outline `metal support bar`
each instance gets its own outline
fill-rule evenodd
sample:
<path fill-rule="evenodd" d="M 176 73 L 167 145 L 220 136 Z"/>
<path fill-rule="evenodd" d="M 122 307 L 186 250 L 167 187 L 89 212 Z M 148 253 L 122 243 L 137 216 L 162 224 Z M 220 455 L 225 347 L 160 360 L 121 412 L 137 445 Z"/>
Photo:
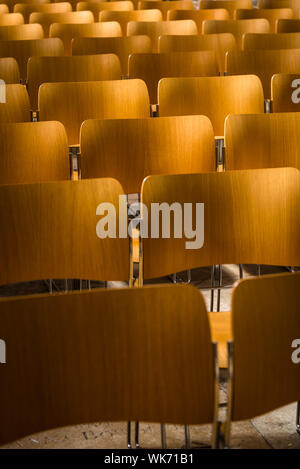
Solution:
<path fill-rule="evenodd" d="M 190 429 L 189 425 L 184 425 L 185 439 L 185 449 L 190 449 L 191 445 L 190 444 Z"/>
<path fill-rule="evenodd" d="M 297 404 L 296 422 L 296 429 L 298 434 L 300 435 L 300 400 Z"/>
<path fill-rule="evenodd" d="M 166 429 L 165 424 L 161 424 L 161 445 L 162 449 L 166 449 L 167 448 L 166 441 Z"/>

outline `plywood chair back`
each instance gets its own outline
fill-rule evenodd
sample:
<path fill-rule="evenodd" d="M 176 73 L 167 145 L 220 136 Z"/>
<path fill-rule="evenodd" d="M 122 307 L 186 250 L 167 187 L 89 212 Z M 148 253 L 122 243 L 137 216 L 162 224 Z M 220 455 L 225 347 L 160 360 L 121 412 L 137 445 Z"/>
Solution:
<path fill-rule="evenodd" d="M 18 123 L 0 124 L 0 184 L 23 184 L 52 181 L 65 180 L 70 179 L 69 156 L 67 137 L 64 127 L 60 122 L 40 122 Z"/>
<path fill-rule="evenodd" d="M 215 135 L 221 137 L 224 135 L 224 121 L 228 114 L 243 113 L 264 113 L 264 103 L 262 86 L 258 78 L 252 75 L 247 76 L 224 77 L 172 78 L 166 78 L 161 80 L 158 87 L 159 116 L 162 116 L 202 114 L 208 116 L 213 125 Z"/>
<path fill-rule="evenodd" d="M 37 3 L 17 3 L 14 7 L 14 12 L 22 14 L 24 18 L 24 22 L 28 24 L 30 14 L 34 12 L 49 13 L 59 13 L 72 11 L 72 6 L 69 2 L 51 3 Z"/>
<path fill-rule="evenodd" d="M 169 0 L 161 1 L 157 0 L 155 4 L 155 8 L 159 9 L 162 13 L 163 17 L 163 20 L 167 20 L 168 12 L 172 10 L 194 10 L 194 6 L 192 1 L 190 0 Z M 138 9 L 151 9 L 154 7 L 153 2 L 153 0 L 143 0 L 138 2 Z"/>
<path fill-rule="evenodd" d="M 20 84 L 10 84 L 6 85 L 0 84 L 0 93 L 1 97 L 0 104 L 0 123 L 19 122 L 29 122 L 31 119 L 29 97 L 25 86 Z"/>
<path fill-rule="evenodd" d="M 113 81 L 54 83 L 45 83 L 40 86 L 38 99 L 40 120 L 57 120 L 63 123 L 66 129 L 70 146 L 79 145 L 79 133 L 82 122 L 87 119 L 139 118 L 144 117 L 149 117 L 150 112 L 149 97 L 145 83 L 141 80 L 117 80 Z"/>
<path fill-rule="evenodd" d="M 5 0 L 6 7 L 7 5 L 8 7 L 10 12 L 13 12 L 14 8 L 14 7 L 18 2 L 19 4 L 19 0 Z M 39 4 L 51 3 L 50 2 L 50 0 L 34 0 L 34 3 Z M 22 0 L 22 3 L 31 4 L 33 3 L 32 0 Z"/>
<path fill-rule="evenodd" d="M 274 74 L 271 81 L 271 90 L 272 108 L 273 112 L 277 113 L 286 112 L 298 112 L 300 109 L 300 97 L 299 93 L 300 81 L 300 74 L 285 74 Z"/>
<path fill-rule="evenodd" d="M 231 18 L 234 19 L 234 15 L 236 10 L 239 9 L 252 9 L 253 7 L 251 0 L 225 0 L 227 1 L 221 0 L 200 0 L 199 6 L 200 10 L 205 9 L 225 9 L 228 11 Z"/>
<path fill-rule="evenodd" d="M 23 24 L 19 25 L 5 26 L 0 26 L 0 41 L 29 40 L 40 39 L 44 38 L 44 32 L 42 26 L 38 24 Z"/>
<path fill-rule="evenodd" d="M 134 5 L 132 1 L 126 0 L 122 0 L 118 1 L 99 1 L 101 2 L 95 1 L 86 1 L 88 2 L 83 1 L 77 3 L 76 8 L 77 11 L 85 11 L 87 10 L 92 12 L 94 16 L 94 20 L 97 21 L 99 20 L 99 15 L 101 11 L 130 11 L 134 10 Z"/>
<path fill-rule="evenodd" d="M 4 4 L 0 4 L 0 14 L 3 15 L 1 14 L 5 14 L 9 13 L 9 9 L 8 5 Z"/>
<path fill-rule="evenodd" d="M 243 42 L 243 50 L 263 50 L 286 49 L 300 49 L 300 32 L 298 33 L 280 33 L 258 34 L 248 34 L 244 35 Z"/>
<path fill-rule="evenodd" d="M 277 9 L 240 9 L 236 10 L 236 14 L 235 15 L 236 19 L 247 19 L 264 18 L 269 21 L 270 25 L 271 32 L 276 33 L 277 23 L 279 19 L 289 19 L 293 18 L 294 14 L 292 8 L 279 8 Z"/>
<path fill-rule="evenodd" d="M 126 36 L 127 30 L 127 26 L 128 22 L 133 21 L 162 21 L 162 14 L 160 10 L 156 9 L 150 9 L 146 10 L 140 10 L 122 11 L 104 10 L 100 12 L 99 17 L 99 21 L 103 22 L 110 21 L 117 21 L 121 25 L 122 31 L 124 36 Z M 111 1 L 107 4 L 112 3 Z M 124 0 L 121 2 L 124 3 Z"/>
<path fill-rule="evenodd" d="M 204 20 L 226 20 L 230 18 L 229 12 L 224 8 L 215 8 L 217 9 L 195 10 L 185 10 L 175 9 L 169 10 L 167 16 L 166 20 L 180 20 L 189 19 L 193 20 L 196 24 L 198 29 L 199 35 L 202 31 L 202 24 Z"/>
<path fill-rule="evenodd" d="M 261 9 L 273 9 L 286 8 L 290 8 L 292 9 L 294 13 L 294 17 L 296 18 L 298 17 L 299 7 L 299 1 L 297 0 L 258 0 L 258 8 Z"/>
<path fill-rule="evenodd" d="M 291 33 L 300 32 L 300 19 L 280 19 L 277 24 L 277 33 Z"/>
<path fill-rule="evenodd" d="M 24 24 L 24 19 L 22 14 L 20 13 L 3 13 L 5 14 L 0 14 L 0 26 L 5 26 L 20 25 Z"/>
<path fill-rule="evenodd" d="M 45 37 L 49 37 L 49 29 L 51 24 L 58 23 L 75 24 L 90 23 L 94 22 L 94 17 L 91 11 L 75 11 L 77 12 L 70 11 L 72 12 L 54 13 L 46 13 L 34 12 L 30 14 L 29 23 L 37 23 L 41 24 L 44 30 Z"/>
<path fill-rule="evenodd" d="M 17 62 L 14 58 L 10 58 L 4 57 L 6 58 L 0 58 L 0 76 L 3 81 L 7 84 L 15 84 L 20 83 L 20 76 L 19 67 Z"/>

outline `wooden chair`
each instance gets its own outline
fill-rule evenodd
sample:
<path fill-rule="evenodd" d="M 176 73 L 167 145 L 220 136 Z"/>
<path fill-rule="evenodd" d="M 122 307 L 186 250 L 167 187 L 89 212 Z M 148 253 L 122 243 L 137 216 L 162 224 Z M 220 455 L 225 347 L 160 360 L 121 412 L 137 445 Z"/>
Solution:
<path fill-rule="evenodd" d="M 113 177 L 119 181 L 127 194 L 140 193 L 142 182 L 145 177 L 152 174 L 167 174 L 194 173 L 214 171 L 216 167 L 214 136 L 212 126 L 208 118 L 204 116 L 184 116 L 180 117 L 172 117 L 139 119 L 87 120 L 82 124 L 80 139 L 82 178 L 105 177 Z"/>
<path fill-rule="evenodd" d="M 286 49 L 284 50 L 257 50 L 235 51 L 228 52 L 226 59 L 226 70 L 228 75 L 255 74 L 260 78 L 264 91 L 265 100 L 271 98 L 271 77 L 276 73 L 297 73 L 300 68 L 300 49 Z"/>
<path fill-rule="evenodd" d="M 216 59 L 216 55 L 214 51 L 200 51 L 196 52 L 181 52 L 149 54 L 132 54 L 129 58 L 129 77 L 142 79 L 147 85 L 151 104 L 155 104 L 158 102 L 157 95 L 157 89 L 159 81 L 164 77 L 193 76 L 214 76 L 218 75 L 218 65 Z"/>
<path fill-rule="evenodd" d="M 296 18 L 298 17 L 299 5 L 299 1 L 297 0 L 258 0 L 258 8 L 261 9 L 273 9 L 286 8 L 290 8 L 292 9 L 294 13 L 294 17 Z"/>
<path fill-rule="evenodd" d="M 293 33 L 300 32 L 300 19 L 282 19 L 278 21 L 277 26 L 277 33 Z"/>
<path fill-rule="evenodd" d="M 5 26 L 20 25 L 24 24 L 24 19 L 22 14 L 18 13 L 8 13 L 6 14 L 0 14 L 0 26 Z"/>
<path fill-rule="evenodd" d="M 297 167 L 300 171 L 300 145 L 299 138 L 300 114 L 296 113 L 271 113 L 273 114 L 247 115 L 231 115 L 227 117 L 225 122 L 226 170 L 249 169 L 253 169 L 279 167 Z"/>
<path fill-rule="evenodd" d="M 67 24 L 55 23 L 50 26 L 50 37 L 59 37 L 63 41 L 66 55 L 72 55 L 72 40 L 75 40 L 75 38 L 81 38 L 106 37 L 104 38 L 122 36 L 122 31 L 120 25 L 116 22 L 109 22 L 105 23 L 100 23 L 78 24 Z"/>
<path fill-rule="evenodd" d="M 0 41 L 0 57 L 14 57 L 18 63 L 19 67 L 21 80 L 25 83 L 27 75 L 27 62 L 30 57 L 37 56 L 60 56 L 64 54 L 64 50 L 63 45 L 60 39 L 54 38 L 50 39 L 30 40 L 24 40 L 4 41 Z"/>
<path fill-rule="evenodd" d="M 1 368 L 2 396 L 0 407 L 2 418 L 0 437 L 1 444 L 50 428 L 97 421 L 125 421 L 132 420 L 161 423 L 192 424 L 212 424 L 212 447 L 216 445 L 218 409 L 218 378 L 216 346 L 211 343 L 209 324 L 204 301 L 199 290 L 190 286 L 165 286 L 161 285 L 140 289 L 113 289 L 55 295 L 38 295 L 20 299 L 0 299 L 1 333 L 11 357 Z M 21 405 L 25 395 L 28 406 Z"/>
<path fill-rule="evenodd" d="M 175 9 L 169 10 L 167 16 L 167 20 L 184 20 L 189 19 L 193 20 L 196 24 L 198 29 L 199 35 L 202 31 L 202 24 L 204 20 L 227 20 L 230 18 L 228 10 L 224 8 L 215 8 L 217 9 L 197 10 L 180 10 Z"/>
<path fill-rule="evenodd" d="M 182 52 L 208 50 L 215 51 L 220 73 L 223 75 L 225 70 L 225 56 L 227 51 L 236 49 L 236 41 L 233 35 L 229 33 L 222 33 L 224 34 L 190 35 L 179 36 L 177 35 L 168 35 L 159 37 L 159 53 Z"/>
<path fill-rule="evenodd" d="M 44 38 L 44 34 L 42 26 L 38 24 L 22 24 L 24 25 L 8 26 L 0 26 L 0 41 L 7 40 L 5 41 L 26 40 L 35 40 Z"/>
<path fill-rule="evenodd" d="M 250 0 L 200 0 L 199 6 L 200 10 L 205 9 L 225 9 L 228 11 L 231 18 L 234 19 L 234 14 L 237 9 L 251 9 L 253 8 L 252 1 Z"/>
<path fill-rule="evenodd" d="M 149 37 L 145 36 L 132 36 L 128 37 L 98 38 L 75 38 L 72 42 L 72 55 L 95 54 L 102 54 L 111 53 L 115 54 L 119 57 L 121 65 L 121 69 L 124 76 L 128 76 L 128 59 L 131 54 L 138 53 L 147 53 L 151 52 L 151 41 Z"/>
<path fill-rule="evenodd" d="M 202 114 L 208 116 L 212 123 L 216 137 L 223 138 L 224 132 L 224 123 L 225 119 L 228 114 L 251 113 L 263 113 L 264 109 L 263 92 L 261 84 L 258 78 L 254 76 L 244 76 L 228 77 L 171 78 L 166 78 L 161 80 L 158 87 L 158 93 L 159 115 L 162 116 Z"/>
<path fill-rule="evenodd" d="M 26 87 L 20 84 L 9 84 L 4 86 L 0 84 L 1 95 L 2 99 L 4 93 L 4 100 L 0 99 L 0 123 L 19 122 L 29 122 L 31 119 L 29 97 L 27 92 Z M 1 90 L 2 86 L 5 90 Z"/>
<path fill-rule="evenodd" d="M 64 180 L 70 179 L 69 155 L 67 137 L 63 125 L 58 122 L 29 122 L 24 123 L 18 123 L 0 124 L 0 184 L 24 184 L 53 181 Z"/>
<path fill-rule="evenodd" d="M 194 10 L 194 6 L 192 0 L 171 0 L 159 1 L 159 0 L 155 2 L 155 8 L 160 10 L 162 12 L 163 20 L 167 20 L 168 12 L 172 10 Z M 138 2 L 138 9 L 142 10 L 151 9 L 154 7 L 153 0 L 143 0 Z"/>
<path fill-rule="evenodd" d="M 283 113 L 288 112 L 296 112 L 300 110 L 299 101 L 300 74 L 274 74 L 271 81 L 271 90 L 272 108 L 273 112 Z"/>
<path fill-rule="evenodd" d="M 207 20 L 203 22 L 203 34 L 220 33 L 230 33 L 234 35 L 236 39 L 237 43 L 239 49 L 242 49 L 242 45 L 243 35 L 249 33 L 270 33 L 270 25 L 267 19 L 244 19 L 242 20 Z"/>
<path fill-rule="evenodd" d="M 35 111 L 38 106 L 38 93 L 39 87 L 42 83 L 65 82 L 112 80 L 121 80 L 121 73 L 120 62 L 117 56 L 113 54 L 105 54 L 101 55 L 93 55 L 66 57 L 33 57 L 28 60 L 28 91 L 32 108 Z"/>
<path fill-rule="evenodd" d="M 174 34 L 183 35 L 198 34 L 197 26 L 194 21 L 190 20 L 181 20 L 177 21 L 166 21 L 156 22 L 134 21 L 129 22 L 127 26 L 127 36 L 138 35 L 145 35 L 150 37 L 152 44 L 152 52 L 158 52 L 158 40 L 159 36 L 166 35 L 176 35 Z"/>
<path fill-rule="evenodd" d="M 94 23 L 94 17 L 91 11 L 83 11 L 77 12 L 70 11 L 72 12 L 56 13 L 43 13 L 35 12 L 30 14 L 29 23 L 37 23 L 41 24 L 44 30 L 45 37 L 49 37 L 49 33 L 50 25 L 55 23 L 72 24 L 79 24 Z"/>
<path fill-rule="evenodd" d="M 20 83 L 20 74 L 18 65 L 17 61 L 13 58 L 0 58 L 0 76 L 3 81 L 7 84 L 13 84 Z"/>
<path fill-rule="evenodd" d="M 23 15 L 25 23 L 29 23 L 29 18 L 30 14 L 34 12 L 47 13 L 60 13 L 72 11 L 72 6 L 69 2 L 51 3 L 37 3 L 17 3 L 14 7 L 14 13 L 20 13 Z"/>
<path fill-rule="evenodd" d="M 95 21 L 98 21 L 100 12 L 108 10 L 111 11 L 130 11 L 134 10 L 134 5 L 132 1 L 126 0 L 122 0 L 118 1 L 99 1 L 101 2 L 93 1 L 81 1 L 77 3 L 76 8 L 77 11 L 90 11 L 93 13 Z"/>
<path fill-rule="evenodd" d="M 232 304 L 232 324 L 234 339 L 234 343 L 229 344 L 229 401 L 227 413 L 225 433 L 225 445 L 229 448 L 231 423 L 243 420 L 249 420 L 300 399 L 300 379 L 299 366 L 292 362 L 292 344 L 296 338 L 300 338 L 299 307 L 298 303 L 300 283 L 300 273 L 293 274 L 269 275 L 258 278 L 244 280 L 234 289 Z M 299 412 L 297 422 L 299 432 Z"/>
<path fill-rule="evenodd" d="M 285 49 L 300 49 L 300 32 L 298 33 L 279 33 L 257 34 L 248 34 L 244 35 L 243 42 L 243 50 L 256 50 L 260 49 L 264 50 Z"/>
<path fill-rule="evenodd" d="M 277 23 L 279 19 L 292 19 L 294 14 L 292 8 L 279 8 L 277 9 L 240 9 L 236 10 L 236 20 L 243 19 L 247 19 L 264 18 L 268 20 L 270 24 L 270 31 L 276 33 Z"/>
<path fill-rule="evenodd" d="M 93 179 L 82 181 L 64 181 L 30 184 L 0 185 L 0 209 L 3 225 L 0 236 L 2 248 L 0 259 L 1 270 L 0 279 L 1 284 L 47 279 L 86 279 L 103 281 L 118 280 L 129 281 L 129 238 L 98 238 L 96 231 L 100 218 L 96 208 L 102 203 L 112 204 L 115 208 L 117 219 L 119 218 L 119 196 L 124 194 L 120 183 L 112 179 Z"/>
<path fill-rule="evenodd" d="M 0 4 L 0 14 L 3 15 L 1 14 L 5 14 L 9 13 L 9 10 L 8 5 L 4 4 Z"/>
<path fill-rule="evenodd" d="M 158 21 L 162 21 L 162 14 L 160 10 L 156 9 L 150 9 L 146 10 L 119 11 L 105 10 L 101 11 L 99 15 L 99 21 L 103 22 L 106 21 L 117 21 L 121 25 L 122 31 L 124 36 L 126 36 L 127 30 L 127 26 L 128 22 L 133 21 L 149 21 L 147 22 L 153 21 L 157 22 Z"/>
<path fill-rule="evenodd" d="M 5 3 L 8 7 L 10 12 L 13 12 L 14 8 L 15 5 L 21 1 L 21 0 L 5 0 Z M 34 3 L 39 4 L 50 3 L 50 0 L 34 0 Z M 29 3 L 29 4 L 33 3 L 32 0 L 22 0 L 22 4 L 23 3 Z"/>
<path fill-rule="evenodd" d="M 39 93 L 39 114 L 40 120 L 57 120 L 63 123 L 66 129 L 70 146 L 75 146 L 79 144 L 79 133 L 82 122 L 87 119 L 98 119 L 133 118 L 150 117 L 150 112 L 149 97 L 145 83 L 140 80 L 114 80 L 116 81 L 64 83 L 45 83 L 40 86 Z"/>

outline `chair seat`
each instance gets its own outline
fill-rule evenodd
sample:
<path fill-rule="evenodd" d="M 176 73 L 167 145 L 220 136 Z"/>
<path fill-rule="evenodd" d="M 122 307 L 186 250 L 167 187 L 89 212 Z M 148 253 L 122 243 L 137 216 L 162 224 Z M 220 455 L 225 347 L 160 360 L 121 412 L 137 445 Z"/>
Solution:
<path fill-rule="evenodd" d="M 209 319 L 211 331 L 212 341 L 214 342 L 218 342 L 218 346 L 219 368 L 228 368 L 227 347 L 227 341 L 231 341 L 233 338 L 232 331 L 231 314 L 230 310 L 226 312 L 209 312 Z"/>

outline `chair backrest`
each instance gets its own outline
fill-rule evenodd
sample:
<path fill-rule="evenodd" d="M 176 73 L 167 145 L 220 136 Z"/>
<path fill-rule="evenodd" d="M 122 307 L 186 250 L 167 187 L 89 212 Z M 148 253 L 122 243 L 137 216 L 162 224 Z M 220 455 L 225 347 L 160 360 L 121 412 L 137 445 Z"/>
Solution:
<path fill-rule="evenodd" d="M 240 8 L 246 9 L 251 9 L 253 8 L 252 1 L 250 0 L 225 0 L 227 1 L 221 0 L 200 0 L 199 6 L 200 10 L 203 9 L 215 9 L 220 8 L 225 9 L 229 12 L 231 19 L 232 17 L 233 20 L 235 11 Z"/>
<path fill-rule="evenodd" d="M 0 4 L 0 14 L 4 14 L 9 13 L 9 10 L 8 5 L 4 4 Z"/>
<path fill-rule="evenodd" d="M 14 8 L 15 5 L 21 1 L 19 0 L 5 0 L 5 3 L 8 7 L 10 12 L 13 12 Z M 34 3 L 39 4 L 50 3 L 50 0 L 34 0 Z M 22 3 L 33 3 L 33 1 L 31 0 L 22 0 Z"/>
<path fill-rule="evenodd" d="M 129 37 L 96 38 L 75 38 L 72 42 L 72 55 L 94 54 L 113 53 L 119 57 L 123 75 L 128 75 L 128 63 L 129 55 L 136 53 L 151 53 L 151 41 L 149 37 L 145 36 L 131 36 Z"/>
<path fill-rule="evenodd" d="M 18 13 L 3 13 L 5 14 L 0 14 L 0 26 L 23 25 L 21 24 L 24 24 L 24 19 L 22 14 Z"/>
<path fill-rule="evenodd" d="M 90 23 L 94 22 L 94 17 L 91 11 L 83 11 L 77 12 L 70 11 L 72 12 L 54 13 L 46 13 L 34 12 L 30 14 L 29 23 L 37 23 L 41 24 L 44 30 L 45 37 L 49 37 L 49 29 L 51 24 L 58 23 L 75 24 Z"/>
<path fill-rule="evenodd" d="M 97 280 L 129 280 L 129 238 L 112 237 L 108 238 L 99 238 L 96 231 L 98 223 L 101 219 L 96 210 L 100 203 L 113 204 L 118 221 L 119 217 L 119 196 L 123 194 L 123 189 L 118 181 L 111 179 L 91 179 L 83 181 L 65 181 L 30 184 L 5 185 L 0 186 L 0 212 L 4 224 L 0 235 L 2 250 L 0 257 L 1 272 L 0 277 L 0 284 L 6 284 L 40 279 L 59 278 L 65 279 L 69 278 Z"/>
<path fill-rule="evenodd" d="M 243 35 L 249 33 L 270 33 L 270 25 L 267 19 L 242 19 L 240 20 L 205 20 L 203 23 L 203 34 L 220 33 L 231 33 L 235 36 L 239 49 L 242 49 L 242 45 Z"/>
<path fill-rule="evenodd" d="M 277 24 L 277 33 L 287 33 L 300 32 L 300 19 L 280 19 Z"/>
<path fill-rule="evenodd" d="M 300 265 L 300 217 L 295 215 L 299 213 L 300 195 L 300 170 L 293 168 L 217 172 L 189 175 L 174 175 L 150 176 L 144 180 L 142 187 L 141 200 L 148 210 L 148 219 L 149 235 L 143 239 L 143 253 L 141 271 L 145 279 L 162 277 L 177 272 L 198 267 L 220 264 L 233 264 Z M 157 221 L 160 209 L 170 230 L 169 237 L 162 233 Z M 184 214 L 189 220 L 189 227 L 185 222 L 182 231 L 183 237 L 178 237 L 178 231 Z M 158 237 L 150 236 L 150 228 L 153 224 L 155 232 L 159 228 Z M 186 213 L 185 203 L 190 204 L 190 212 Z M 143 204 L 141 208 L 143 220 L 145 210 Z M 174 223 L 176 219 L 176 230 L 174 234 Z M 169 215 L 174 210 L 174 217 Z M 200 207 L 195 204 L 205 204 Z"/>
<path fill-rule="evenodd" d="M 169 11 L 174 10 L 194 10 L 194 6 L 192 0 L 167 0 L 161 1 L 157 0 L 155 3 L 155 8 L 159 9 L 162 13 L 163 17 L 163 20 L 167 20 L 167 16 Z M 143 0 L 138 2 L 138 8 L 142 10 L 145 9 L 152 9 L 153 7 L 153 0 Z"/>
<path fill-rule="evenodd" d="M 28 91 L 30 98 L 32 109 L 36 110 L 38 106 L 38 91 L 39 87 L 42 83 L 63 82 L 89 81 L 112 80 L 121 80 L 121 73 L 120 62 L 117 56 L 113 54 L 105 54 L 101 55 L 91 55 L 67 57 L 33 57 L 28 60 L 28 71 L 27 75 L 28 81 Z"/>
<path fill-rule="evenodd" d="M 230 18 L 228 10 L 224 8 L 215 8 L 217 9 L 197 10 L 181 10 L 177 9 L 173 10 L 173 9 L 168 11 L 167 20 L 180 20 L 189 19 L 193 20 L 196 24 L 198 29 L 199 35 L 202 31 L 202 24 L 204 20 L 226 20 Z"/>
<path fill-rule="evenodd" d="M 20 84 L 9 84 L 7 85 L 0 85 L 1 96 L 0 105 L 0 123 L 19 122 L 29 122 L 31 119 L 29 97 L 25 86 Z M 3 92 L 5 100 L 3 99 Z"/>
<path fill-rule="evenodd" d="M 280 19 L 292 19 L 294 14 L 292 8 L 279 8 L 277 9 L 240 9 L 236 10 L 236 19 L 247 19 L 264 18 L 268 20 L 270 24 L 270 28 L 271 32 L 275 33 L 277 26 L 277 21 Z"/>
<path fill-rule="evenodd" d="M 243 42 L 243 50 L 263 50 L 286 49 L 300 49 L 300 32 L 298 33 L 280 33 L 258 34 L 248 34 L 244 35 Z"/>
<path fill-rule="evenodd" d="M 263 87 L 265 99 L 269 99 L 271 96 L 271 77 L 276 73 L 297 73 L 300 69 L 300 49 L 287 49 L 283 50 L 259 50 L 231 51 L 226 54 L 226 70 L 229 75 L 254 74 L 260 78 Z"/>
<path fill-rule="evenodd" d="M 169 174 L 194 173 L 214 171 L 216 167 L 214 136 L 212 126 L 208 118 L 204 116 L 183 116 L 179 117 L 170 117 L 139 119 L 107 120 L 89 120 L 84 122 L 81 129 L 80 143 L 81 153 L 81 170 L 82 178 L 105 177 L 113 177 L 119 181 L 127 194 L 137 193 L 141 191 L 142 180 L 147 176 L 154 174 Z"/>
<path fill-rule="evenodd" d="M 211 50 L 215 51 L 220 73 L 223 74 L 225 69 L 225 56 L 227 51 L 236 49 L 236 41 L 233 35 L 229 33 L 225 33 L 221 34 L 213 34 L 185 35 L 181 36 L 177 35 L 167 35 L 159 37 L 159 53 L 180 52 L 196 51 L 207 50 Z"/>
<path fill-rule="evenodd" d="M 274 74 L 271 81 L 271 90 L 272 108 L 273 112 L 296 112 L 300 111 L 300 74 Z"/>
<path fill-rule="evenodd" d="M 77 11 L 90 11 L 93 13 L 95 22 L 99 20 L 99 13 L 106 10 L 113 11 L 130 11 L 134 10 L 134 5 L 132 1 L 126 0 L 122 0 L 118 1 L 99 1 L 101 2 L 95 1 L 82 1 L 77 3 L 76 8 Z"/>
<path fill-rule="evenodd" d="M 37 3 L 17 3 L 14 7 L 14 12 L 23 14 L 24 19 L 25 23 L 28 23 L 30 14 L 34 12 L 51 13 L 58 13 L 72 11 L 72 6 L 69 2 L 51 3 Z"/>
<path fill-rule="evenodd" d="M 64 83 L 45 83 L 40 86 L 39 93 L 39 112 L 40 120 L 57 120 L 63 123 L 66 129 L 70 146 L 79 144 L 79 133 L 82 122 L 87 119 L 95 119 L 134 118 L 149 117 L 150 111 L 149 98 L 146 85 L 142 80 L 115 80 L 115 81 Z"/>
<path fill-rule="evenodd" d="M 231 391 L 228 416 L 231 421 L 248 420 L 300 399 L 300 380 L 299 365 L 294 364 L 292 358 L 293 348 L 292 343 L 300 337 L 299 304 L 300 272 L 290 274 L 266 275 L 262 277 L 243 280 L 234 290 L 232 301 L 232 323 L 234 339 L 233 353 L 231 357 L 233 366 L 230 387 Z"/>
<path fill-rule="evenodd" d="M 140 10 L 122 11 L 104 10 L 100 12 L 99 17 L 99 21 L 103 22 L 108 21 L 117 21 L 121 26 L 123 34 L 126 36 L 127 30 L 127 26 L 128 22 L 133 21 L 162 21 L 162 14 L 160 10 L 156 9 L 150 9 L 148 10 Z M 122 3 L 125 1 L 123 0 Z"/>
<path fill-rule="evenodd" d="M 225 158 L 226 170 L 270 168 L 275 167 L 297 167 L 300 171 L 300 147 L 299 136 L 300 114 L 296 113 L 271 113 L 273 114 L 247 115 L 231 115 L 226 118 L 225 127 L 225 138 L 226 154 Z"/>
<path fill-rule="evenodd" d="M 261 9 L 272 9 L 287 8 L 291 8 L 294 12 L 295 18 L 299 17 L 298 16 L 299 8 L 299 1 L 297 0 L 258 0 L 258 8 Z"/>
<path fill-rule="evenodd" d="M 7 84 L 21 83 L 20 82 L 20 76 L 19 67 L 17 61 L 13 58 L 0 58 L 0 76 L 3 81 Z"/>
<path fill-rule="evenodd" d="M 23 25 L 4 26 L 0 26 L 0 41 L 7 40 L 29 40 L 40 39 L 44 38 L 44 34 L 42 26 L 38 24 L 21 24 Z"/>
<path fill-rule="evenodd" d="M 60 122 L 38 122 L 18 123 L 0 124 L 0 184 L 23 184 L 64 180 L 70 180 L 69 154 L 67 138 L 65 130 Z"/>
<path fill-rule="evenodd" d="M 224 136 L 224 121 L 228 114 L 243 113 L 264 113 L 263 89 L 258 78 L 252 75 L 249 76 L 227 77 L 167 78 L 161 80 L 158 87 L 158 93 L 159 115 L 162 116 L 203 114 L 210 118 L 213 125 L 215 136 Z"/>
<path fill-rule="evenodd" d="M 27 63 L 29 58 L 35 56 L 60 56 L 64 54 L 64 48 L 62 43 L 60 39 L 56 38 L 50 39 L 24 40 L 0 41 L 0 57 L 13 57 L 17 60 L 19 67 L 21 80 L 25 83 L 27 76 Z"/>
<path fill-rule="evenodd" d="M 176 21 L 147 22 L 143 21 L 132 21 L 128 23 L 127 28 L 127 36 L 138 35 L 145 35 L 150 37 L 152 44 L 152 52 L 158 52 L 158 40 L 159 36 L 164 35 L 172 35 L 176 34 L 180 35 L 193 34 L 198 34 L 196 23 L 192 20 L 180 20 Z"/>
<path fill-rule="evenodd" d="M 218 75 L 218 67 L 215 51 L 197 51 L 195 52 L 175 52 L 167 53 L 133 54 L 129 57 L 129 77 L 142 79 L 147 85 L 151 104 L 157 104 L 157 89 L 159 81 L 165 77 L 170 77 L 189 76 L 193 77 L 202 76 L 214 76 Z"/>
<path fill-rule="evenodd" d="M 1 444 L 49 428 L 99 421 L 137 421 L 185 424 L 212 423 L 216 418 L 218 392 L 216 383 L 215 360 L 205 304 L 201 293 L 193 286 L 160 285 L 139 289 L 105 289 L 56 295 L 39 295 L 28 297 L 0 300 L 1 336 L 5 341 L 10 359 L 0 369 L 2 392 L 0 407 L 3 422 L 0 435 Z M 21 403 L 26 396 L 27 406 Z"/>
<path fill-rule="evenodd" d="M 115 21 L 113 22 L 100 23 L 78 24 L 67 24 L 55 23 L 50 26 L 50 37 L 58 37 L 63 41 L 66 55 L 72 55 L 72 41 L 76 38 L 112 37 L 122 36 L 122 31 L 120 25 Z"/>

